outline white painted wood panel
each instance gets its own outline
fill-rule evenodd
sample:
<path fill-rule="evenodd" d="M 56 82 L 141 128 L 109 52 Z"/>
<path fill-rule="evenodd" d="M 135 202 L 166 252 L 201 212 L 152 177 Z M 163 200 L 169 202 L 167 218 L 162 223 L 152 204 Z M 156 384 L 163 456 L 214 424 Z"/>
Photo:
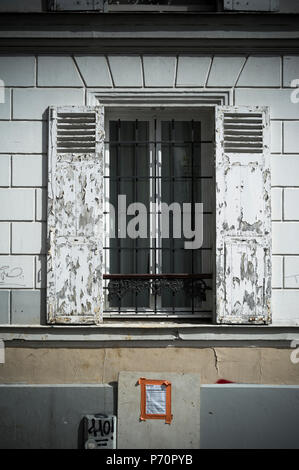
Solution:
<path fill-rule="evenodd" d="M 269 118 L 268 109 L 263 107 L 235 107 L 225 106 L 216 108 L 216 319 L 218 323 L 238 324 L 247 323 L 271 323 L 270 301 L 271 297 L 271 221 L 269 139 Z"/>
<path fill-rule="evenodd" d="M 49 143 L 48 223 L 48 234 L 49 240 L 47 294 L 48 323 L 98 323 L 102 320 L 103 302 L 102 282 L 103 268 L 103 159 L 104 137 L 104 116 L 102 107 L 50 107 Z"/>

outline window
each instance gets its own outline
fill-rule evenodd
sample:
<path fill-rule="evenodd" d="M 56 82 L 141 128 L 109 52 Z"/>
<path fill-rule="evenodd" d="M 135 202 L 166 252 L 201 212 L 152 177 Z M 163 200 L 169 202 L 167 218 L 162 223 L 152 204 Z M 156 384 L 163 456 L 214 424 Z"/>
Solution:
<path fill-rule="evenodd" d="M 47 277 L 48 323 L 78 324 L 101 323 L 104 310 L 106 315 L 172 317 L 186 316 L 209 318 L 214 307 L 216 323 L 239 324 L 263 324 L 271 322 L 271 223 L 269 133 L 269 110 L 265 107 L 215 106 L 182 112 L 174 109 L 123 112 L 119 108 L 114 116 L 106 110 L 107 132 L 105 145 L 104 106 L 51 107 L 49 117 L 48 230 L 49 248 Z M 182 242 L 182 232 L 177 236 L 176 229 L 164 236 L 163 225 L 166 219 L 162 206 L 175 203 L 177 198 L 184 208 L 176 219 L 174 211 L 168 222 L 179 221 L 180 230 L 186 214 L 189 225 L 187 234 L 183 231 L 184 239 L 189 239 L 194 225 L 194 240 L 198 233 L 196 203 L 198 199 L 204 203 L 203 226 L 203 244 L 190 251 Z M 112 204 L 104 206 L 104 186 L 108 200 L 117 206 L 122 224 L 115 216 L 117 233 L 121 229 L 125 235 L 104 240 L 104 217 L 112 219 Z M 147 230 L 144 236 L 126 236 L 127 230 L 139 231 L 142 224 L 135 219 L 140 210 L 149 228 L 155 227 L 152 237 Z M 212 271 L 215 279 L 214 301 L 209 304 L 208 297 Z M 129 202 L 142 204 L 142 210 L 125 204 L 120 207 L 119 194 Z M 213 164 L 215 180 L 207 168 Z M 104 306 L 104 289 L 106 293 L 106 306 Z M 150 208 L 155 202 L 157 210 Z M 215 257 L 211 249 L 214 245 Z"/>
<path fill-rule="evenodd" d="M 106 134 L 105 171 L 104 175 L 106 200 L 112 205 L 106 207 L 107 225 L 112 223 L 112 238 L 107 237 L 104 245 L 105 257 L 105 292 L 106 296 L 105 315 L 137 316 L 186 316 L 210 318 L 212 313 L 211 292 L 212 266 L 214 187 L 213 166 L 214 144 L 214 119 L 212 110 L 204 110 L 193 113 L 186 111 L 137 110 L 119 111 L 106 114 Z M 203 203 L 203 223 L 197 220 L 205 230 L 204 244 L 198 248 L 186 249 L 183 230 L 184 208 L 191 209 L 191 230 L 195 228 L 195 203 Z M 126 235 L 123 239 L 119 237 L 122 231 L 118 214 L 120 210 L 130 210 L 130 205 L 137 202 L 143 204 L 146 220 L 142 219 L 143 227 L 138 227 L 140 238 L 130 238 L 127 228 L 138 212 L 134 212 L 124 219 Z M 174 213 L 170 208 L 177 208 L 180 221 L 175 234 Z M 124 207 L 120 208 L 119 195 L 123 198 Z M 154 212 L 152 203 L 157 205 Z"/>

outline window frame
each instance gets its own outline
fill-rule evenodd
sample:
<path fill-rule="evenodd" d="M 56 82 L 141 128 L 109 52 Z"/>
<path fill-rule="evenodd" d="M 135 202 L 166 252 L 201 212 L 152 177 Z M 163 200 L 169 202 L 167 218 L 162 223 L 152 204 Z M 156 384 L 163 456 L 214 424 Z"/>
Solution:
<path fill-rule="evenodd" d="M 204 113 L 206 113 L 205 120 L 210 120 L 210 125 L 213 132 L 211 143 L 213 146 L 210 157 L 215 159 L 215 120 L 214 107 L 210 106 L 200 106 L 189 108 L 182 106 L 161 106 L 149 105 L 145 107 L 141 107 L 132 105 L 127 107 L 105 107 L 105 132 L 104 171 L 104 212 L 105 228 L 103 240 L 103 246 L 109 247 L 109 235 L 108 231 L 109 223 L 108 207 L 109 197 L 109 180 L 106 171 L 109 170 L 109 143 L 107 143 L 109 136 L 109 121 L 120 119 L 130 121 L 141 120 L 149 122 L 149 140 L 154 141 L 153 131 L 153 123 L 155 118 L 159 124 L 158 127 L 157 143 L 161 140 L 159 137 L 161 130 L 161 124 L 162 120 L 170 120 L 189 121 L 192 119 L 202 122 Z M 192 307 L 187 308 L 179 307 L 174 309 L 170 307 L 160 308 L 158 313 L 154 312 L 153 308 L 138 308 L 138 313 L 136 313 L 136 308 L 121 307 L 121 312 L 115 313 L 115 309 L 108 307 L 107 294 L 107 289 L 104 288 L 104 311 L 103 316 L 104 320 L 111 319 L 142 319 L 147 318 L 158 322 L 160 320 L 190 320 L 205 321 L 209 324 L 213 323 L 214 315 L 214 280 L 215 275 L 214 271 L 215 261 L 215 220 L 214 201 L 212 213 L 212 246 L 209 250 L 212 261 L 212 273 L 211 291 L 207 291 L 209 298 L 210 308 L 206 309 L 200 308 L 192 311 Z M 109 249 L 104 249 L 104 272 L 109 274 Z M 161 144 L 157 144 L 159 158 L 157 163 L 161 162 Z M 215 187 L 215 173 L 211 178 Z M 152 151 L 150 151 L 151 157 L 151 163 L 153 160 Z M 161 243 L 161 239 L 157 236 L 156 240 Z M 159 194 L 162 195 L 161 186 L 161 180 Z M 152 195 L 152 187 L 150 193 L 150 198 Z M 179 312 L 173 315 L 173 311 Z M 152 237 L 150 241 L 152 245 Z"/>
<path fill-rule="evenodd" d="M 266 217 L 271 214 L 270 200 L 269 193 L 270 176 L 270 172 L 269 147 L 270 130 L 269 107 L 250 106 L 252 107 L 244 106 L 243 107 L 237 106 L 219 105 L 217 102 L 216 108 L 214 108 L 215 104 L 213 105 L 210 100 L 207 106 L 211 105 L 215 110 L 215 116 L 216 120 L 215 125 L 215 135 L 216 139 L 215 144 L 215 153 L 216 159 L 221 168 L 216 167 L 217 170 L 216 175 L 217 175 L 216 179 L 217 184 L 222 184 L 221 178 L 224 178 L 227 172 L 223 172 L 223 168 L 227 163 L 227 159 L 225 153 L 225 139 L 223 139 L 225 129 L 225 123 L 223 117 L 225 113 L 228 113 L 228 117 L 236 116 L 236 119 L 241 119 L 241 121 L 237 124 L 241 124 L 241 128 L 236 129 L 239 131 L 244 129 L 242 128 L 249 123 L 246 121 L 242 120 L 242 115 L 245 116 L 247 120 L 249 116 L 254 117 L 256 113 L 262 113 L 264 117 L 263 129 L 264 141 L 264 147 L 265 155 L 263 158 L 267 161 L 267 165 L 263 169 L 265 172 L 266 179 L 267 181 L 267 185 L 263 187 L 262 191 L 266 191 L 265 194 L 265 199 L 267 202 L 267 212 Z M 250 311 L 250 319 L 244 318 L 245 321 L 237 321 L 238 325 L 253 324 L 269 324 L 268 307 L 267 308 L 264 313 L 264 317 L 255 319 L 254 315 L 255 315 L 253 307 L 250 304 L 250 308 L 252 311 L 252 315 Z M 179 102 L 179 108 L 182 103 L 182 96 L 175 96 L 171 94 L 167 96 L 160 91 L 157 95 L 155 92 L 153 97 L 150 93 L 151 100 L 151 104 L 158 97 L 159 100 L 163 99 L 164 101 L 173 105 Z M 132 93 L 127 94 L 122 91 L 118 94 L 109 94 L 109 100 L 111 105 L 115 107 L 116 100 L 123 99 L 124 106 L 128 108 L 128 107 L 132 108 L 128 104 L 132 98 Z M 236 219 L 239 213 L 238 206 L 236 209 L 232 206 L 229 215 L 235 217 L 233 224 L 229 224 L 228 228 L 232 230 L 237 230 L 239 226 L 240 218 Z M 226 189 L 232 188 L 233 191 L 238 191 L 232 193 L 233 198 L 238 194 L 243 187 L 243 183 L 239 183 L 239 175 L 237 175 L 236 181 L 232 181 Z M 217 268 L 217 279 L 221 280 L 219 276 L 223 275 L 223 268 L 222 261 L 217 258 L 216 262 Z M 104 144 L 104 119 L 98 129 L 99 135 L 98 133 L 99 140 Z M 240 228 L 240 229 L 247 231 L 247 222 L 251 227 L 251 216 L 252 212 L 251 208 L 246 217 L 250 217 L 245 219 L 245 226 Z M 141 90 L 140 94 L 137 97 L 137 108 L 139 104 L 139 107 L 144 98 L 150 94 L 145 93 Z M 219 195 L 217 190 L 218 198 L 216 201 L 219 206 L 217 209 L 217 218 L 222 212 L 223 202 L 219 203 Z M 97 93 L 94 91 L 87 95 L 87 103 L 89 98 L 98 99 Z M 219 239 L 219 233 L 221 236 L 222 230 L 219 225 L 219 231 L 218 228 L 219 219 L 218 217 L 217 228 L 215 234 L 218 241 Z M 267 217 L 267 223 L 265 227 L 265 236 L 269 235 L 271 231 L 268 231 L 269 220 Z M 271 283 L 270 286 L 270 291 L 269 288 L 269 281 L 271 278 L 271 272 L 270 270 L 267 282 L 268 286 L 267 293 L 271 291 Z M 197 97 L 196 104 L 200 102 L 202 99 L 201 93 L 198 93 Z M 102 117 L 104 113 L 104 105 L 99 103 L 96 105 L 101 107 Z M 72 112 L 78 112 L 79 107 L 71 106 Z M 252 172 L 250 169 L 252 167 L 248 164 L 249 171 L 248 178 Z M 269 257 L 268 265 L 271 270 L 271 259 Z M 260 229 L 255 231 L 257 236 L 260 236 Z M 251 154 L 255 152 L 250 152 L 250 164 L 252 164 L 252 158 Z M 226 323 L 222 321 L 218 321 L 218 317 L 215 316 L 215 318 L 218 323 Z M 228 321 L 227 324 L 236 324 L 236 320 L 232 322 Z M 243 143 L 238 146 L 243 148 L 247 146 Z M 51 151 L 52 147 L 54 148 L 56 144 L 49 147 L 49 151 Z M 163 325 L 163 322 L 157 323 L 156 321 L 157 326 Z M 147 107 L 151 107 L 149 101 L 147 101 Z M 237 158 L 238 151 L 236 155 L 237 160 L 241 158 L 239 154 Z M 223 250 L 222 244 L 217 250 Z M 264 289 L 260 284 L 257 288 L 260 289 Z M 260 227 L 260 223 L 263 223 L 258 220 L 258 228 Z M 224 224 L 221 228 L 226 229 L 226 225 Z M 104 91 L 104 96 L 105 94 L 107 98 L 107 91 Z M 248 298 L 248 292 L 244 290 L 244 294 L 246 293 Z M 221 297 L 219 300 L 217 293 L 217 301 L 221 301 Z M 267 298 L 267 305 L 269 307 L 268 296 Z M 194 101 L 192 108 L 196 107 Z M 219 315 L 219 311 L 217 308 L 217 315 Z M 190 96 L 190 94 L 187 98 L 187 103 Z M 246 142 L 248 141 L 248 137 L 245 138 Z M 103 158 L 101 156 L 101 162 L 103 162 Z M 244 162 L 242 157 L 242 167 Z M 243 269 L 239 264 L 239 269 Z M 269 236 L 267 242 L 269 245 Z M 233 271 L 236 272 L 235 266 Z M 235 275 L 240 276 L 240 274 L 238 273 Z M 177 322 L 178 325 L 183 323 Z M 172 111 L 175 106 L 172 106 Z M 55 137 L 53 142 L 56 142 Z M 216 270 L 215 273 L 214 279 L 216 276 Z M 259 183 L 264 179 L 263 177 Z M 217 180 L 220 176 L 220 180 Z M 85 322 L 79 322 L 84 324 Z M 86 110 L 85 106 L 84 113 Z M 235 231 L 232 235 L 234 236 Z M 241 152 L 242 154 L 245 152 Z M 239 220 L 235 222 L 235 220 Z M 219 281 L 217 285 L 218 287 Z M 250 185 L 249 190 L 250 192 Z M 51 138 L 51 132 L 50 135 Z M 101 192 L 102 195 L 102 189 Z M 215 302 L 214 305 L 215 308 Z"/>

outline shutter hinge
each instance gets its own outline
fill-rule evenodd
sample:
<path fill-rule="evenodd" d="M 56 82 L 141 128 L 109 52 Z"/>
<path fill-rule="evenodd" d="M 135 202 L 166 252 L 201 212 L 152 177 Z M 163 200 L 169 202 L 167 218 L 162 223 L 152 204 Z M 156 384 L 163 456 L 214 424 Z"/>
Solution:
<path fill-rule="evenodd" d="M 52 120 L 56 119 L 57 115 L 57 113 L 56 108 L 51 107 L 50 109 L 49 116 L 50 120 Z"/>

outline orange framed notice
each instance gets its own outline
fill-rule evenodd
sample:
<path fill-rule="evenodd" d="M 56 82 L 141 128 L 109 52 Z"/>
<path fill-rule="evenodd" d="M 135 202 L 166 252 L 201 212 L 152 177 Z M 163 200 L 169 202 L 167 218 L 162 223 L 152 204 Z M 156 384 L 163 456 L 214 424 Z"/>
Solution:
<path fill-rule="evenodd" d="M 171 383 L 166 380 L 153 380 L 144 378 L 140 378 L 138 382 L 141 387 L 141 398 L 140 405 L 141 411 L 140 416 L 140 420 L 144 421 L 148 419 L 165 419 L 165 423 L 170 424 L 172 419 L 171 408 Z"/>

